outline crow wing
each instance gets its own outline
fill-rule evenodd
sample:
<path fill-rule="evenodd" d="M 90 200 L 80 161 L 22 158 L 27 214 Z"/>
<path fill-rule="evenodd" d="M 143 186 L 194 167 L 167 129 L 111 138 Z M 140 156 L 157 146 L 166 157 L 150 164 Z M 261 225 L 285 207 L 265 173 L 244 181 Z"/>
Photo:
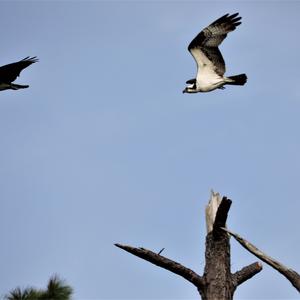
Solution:
<path fill-rule="evenodd" d="M 33 63 L 37 62 L 39 60 L 35 57 L 27 57 L 17 62 L 5 65 L 0 67 L 0 81 L 6 83 L 10 83 L 14 81 L 19 76 L 21 71 Z"/>
<path fill-rule="evenodd" d="M 197 63 L 198 71 L 199 73 L 199 68 L 206 66 L 219 75 L 223 76 L 225 72 L 225 63 L 221 53 L 218 47 L 226 37 L 228 33 L 234 30 L 237 26 L 241 24 L 241 17 L 238 17 L 238 13 L 236 13 L 231 15 L 227 14 L 218 19 L 208 26 L 201 31 L 191 42 L 188 47 L 189 52 L 191 53 Z"/>

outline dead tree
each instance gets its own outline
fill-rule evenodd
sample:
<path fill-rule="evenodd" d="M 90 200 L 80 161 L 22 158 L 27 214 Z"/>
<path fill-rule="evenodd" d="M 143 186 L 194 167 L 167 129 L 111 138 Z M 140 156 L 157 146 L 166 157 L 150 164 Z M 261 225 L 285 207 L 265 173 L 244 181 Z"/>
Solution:
<path fill-rule="evenodd" d="M 232 299 L 236 288 L 241 284 L 262 270 L 262 266 L 258 261 L 252 264 L 243 268 L 235 273 L 231 273 L 230 252 L 230 235 L 221 228 L 226 228 L 226 222 L 228 214 L 232 201 L 224 196 L 222 200 L 219 194 L 212 192 L 210 200 L 206 209 L 206 217 L 207 231 L 205 257 L 205 267 L 202 277 L 192 270 L 170 259 L 149 250 L 142 248 L 138 248 L 126 245 L 114 244 L 118 247 L 132 254 L 150 262 L 156 265 L 172 272 L 184 278 L 196 286 L 203 300 L 228 300 Z"/>

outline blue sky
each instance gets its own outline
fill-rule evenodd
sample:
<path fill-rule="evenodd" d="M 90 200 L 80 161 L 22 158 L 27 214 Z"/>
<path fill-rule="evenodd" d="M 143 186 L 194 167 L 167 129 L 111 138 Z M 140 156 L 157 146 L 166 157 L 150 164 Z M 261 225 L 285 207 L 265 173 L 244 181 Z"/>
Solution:
<path fill-rule="evenodd" d="M 164 255 L 202 273 L 204 265 L 205 220 L 204 210 L 212 188 L 233 200 L 228 226 L 274 257 L 300 272 L 299 201 L 300 142 L 299 131 L 300 122 L 299 55 L 300 2 L 296 1 L 91 1 L 2 1 L 0 5 L 1 39 L 0 64 L 10 63 L 30 55 L 39 57 L 40 61 L 23 71 L 17 82 L 31 85 L 27 90 L 0 92 L 0 238 L 0 295 L 17 286 L 44 286 L 51 275 L 57 273 L 75 288 L 75 299 L 198 299 L 198 293 L 192 285 L 177 276 L 130 255 L 113 246 L 116 242 L 145 247 L 157 251 L 164 247 Z M 195 76 L 195 64 L 187 49 L 187 45 L 201 29 L 228 12 L 240 12 L 244 22 L 220 46 L 227 65 L 227 75 L 233 75 L 245 72 L 249 79 L 244 87 L 230 87 L 205 94 L 188 95 L 182 93 L 186 80 Z M 264 264 L 264 271 L 237 289 L 236 299 L 293 299 L 299 295 L 288 281 Z M 232 271 L 257 260 L 232 240 Z"/>

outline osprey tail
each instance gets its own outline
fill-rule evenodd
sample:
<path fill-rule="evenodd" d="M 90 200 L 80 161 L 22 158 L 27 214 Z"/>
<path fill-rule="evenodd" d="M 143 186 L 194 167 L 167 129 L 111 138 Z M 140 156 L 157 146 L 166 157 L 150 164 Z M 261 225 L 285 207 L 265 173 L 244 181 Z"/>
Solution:
<path fill-rule="evenodd" d="M 227 78 L 231 80 L 226 83 L 226 84 L 233 85 L 243 85 L 247 82 L 247 78 L 246 74 L 240 74 L 238 75 L 227 77 Z"/>

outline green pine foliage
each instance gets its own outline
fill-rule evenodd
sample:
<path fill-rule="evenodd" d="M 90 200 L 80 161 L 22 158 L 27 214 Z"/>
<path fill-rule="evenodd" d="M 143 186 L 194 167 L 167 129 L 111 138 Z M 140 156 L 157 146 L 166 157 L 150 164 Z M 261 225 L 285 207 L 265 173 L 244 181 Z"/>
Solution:
<path fill-rule="evenodd" d="M 31 288 L 24 289 L 23 291 L 19 288 L 17 288 L 13 290 L 5 297 L 5 299 L 10 300 L 38 300 L 42 292 Z"/>
<path fill-rule="evenodd" d="M 62 280 L 57 277 L 59 276 L 54 276 L 50 278 L 47 287 L 47 289 L 43 290 L 39 290 L 31 287 L 23 290 L 18 287 L 10 292 L 9 294 L 5 296 L 5 300 L 70 300 L 73 291 L 71 287 Z"/>

